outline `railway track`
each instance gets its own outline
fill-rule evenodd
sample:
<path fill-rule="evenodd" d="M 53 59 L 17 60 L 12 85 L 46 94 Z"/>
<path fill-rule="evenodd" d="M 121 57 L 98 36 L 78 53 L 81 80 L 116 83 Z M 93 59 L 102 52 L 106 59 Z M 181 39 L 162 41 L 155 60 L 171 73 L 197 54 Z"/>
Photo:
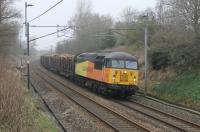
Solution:
<path fill-rule="evenodd" d="M 92 98 L 85 94 L 70 87 L 65 85 L 64 83 L 57 79 L 49 75 L 43 71 L 39 69 L 37 69 L 41 72 L 35 72 L 37 76 L 38 76 L 47 83 L 57 90 L 62 93 L 74 102 L 80 106 L 106 124 L 116 131 L 122 132 L 127 131 L 125 132 L 142 131 L 151 132 L 155 131 L 151 128 L 144 125 L 140 122 L 135 121 L 130 119 L 122 114 L 117 112 L 104 104 L 102 104 L 97 101 L 92 99 Z"/>
<path fill-rule="evenodd" d="M 89 97 L 85 94 L 75 90 L 54 77 L 50 76 L 42 70 L 39 69 L 42 73 L 46 75 L 45 77 L 41 75 L 38 75 L 42 78 L 47 82 L 49 81 L 45 78 L 47 76 L 64 87 L 69 89 L 76 93 L 78 98 L 80 96 L 92 102 L 92 104 L 88 105 L 84 105 L 80 103 L 77 100 L 70 96 L 65 94 L 63 90 L 59 89 L 56 88 L 58 90 L 63 93 L 73 101 L 80 106 L 85 109 L 90 113 L 105 123 L 115 130 L 118 131 L 140 131 L 138 130 L 147 131 L 155 131 L 150 128 L 146 127 L 140 123 L 131 120 L 125 116 L 118 113 L 114 111 L 110 108 L 94 100 L 90 97 Z M 127 102 L 117 101 L 113 101 L 129 109 L 137 112 L 147 117 L 148 118 L 155 120 L 167 126 L 179 131 L 187 132 L 199 132 L 200 128 L 200 125 L 196 123 L 186 120 L 176 116 L 169 113 L 166 113 L 158 109 L 148 106 L 145 105 L 138 102 L 132 101 Z M 98 111 L 96 108 L 96 112 L 93 110 L 87 108 L 93 106 L 97 106 L 103 108 L 103 110 Z M 105 114 L 106 112 L 112 114 L 112 118 L 107 118 L 111 116 L 109 115 Z M 51 82 L 51 85 L 55 88 L 55 85 Z M 103 118 L 102 115 L 106 115 Z"/>
<path fill-rule="evenodd" d="M 46 107 L 49 113 L 51 113 L 51 114 L 59 126 L 60 128 L 63 132 L 67 132 L 67 131 L 64 126 L 54 113 L 51 109 L 47 102 L 45 100 L 39 92 L 36 87 L 38 87 L 34 85 L 32 81 L 31 80 L 31 85 L 35 93 L 39 96 L 43 103 Z"/>
<path fill-rule="evenodd" d="M 192 109 L 188 107 L 182 106 L 168 101 L 164 100 L 152 95 L 148 94 L 146 95 L 148 96 L 144 96 L 144 95 L 145 94 L 140 91 L 138 91 L 135 96 L 140 97 L 142 97 L 146 99 L 160 103 L 171 107 L 185 111 L 196 115 L 200 116 L 200 112 L 198 110 Z"/>
<path fill-rule="evenodd" d="M 174 115 L 167 113 L 164 112 L 155 108 L 148 106 L 145 105 L 134 101 L 128 102 L 124 102 L 114 101 L 119 104 L 130 109 L 146 116 L 153 119 L 158 121 L 162 123 L 172 127 L 178 130 L 188 132 L 199 132 L 200 128 L 200 124 L 199 124 L 186 120 L 183 119 Z"/>

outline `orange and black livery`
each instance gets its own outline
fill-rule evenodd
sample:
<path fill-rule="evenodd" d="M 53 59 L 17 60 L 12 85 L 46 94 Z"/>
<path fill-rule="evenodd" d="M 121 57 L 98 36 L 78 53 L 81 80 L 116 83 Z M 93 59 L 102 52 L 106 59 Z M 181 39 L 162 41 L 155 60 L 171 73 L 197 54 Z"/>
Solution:
<path fill-rule="evenodd" d="M 74 81 L 78 84 L 88 88 L 97 93 L 101 93 L 101 94 L 114 96 L 121 97 L 125 97 L 133 95 L 138 88 L 138 63 L 136 58 L 129 54 L 124 52 L 95 52 L 91 53 L 84 53 L 77 55 L 47 56 L 41 56 L 41 64 L 48 69 L 53 70 L 69 78 Z"/>

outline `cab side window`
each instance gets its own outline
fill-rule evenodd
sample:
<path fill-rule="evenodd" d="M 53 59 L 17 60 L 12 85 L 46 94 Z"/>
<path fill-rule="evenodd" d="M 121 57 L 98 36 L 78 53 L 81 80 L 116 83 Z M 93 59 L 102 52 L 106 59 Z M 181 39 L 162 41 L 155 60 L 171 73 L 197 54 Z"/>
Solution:
<path fill-rule="evenodd" d="M 112 67 L 112 65 L 111 60 L 106 60 L 106 67 L 108 68 Z"/>
<path fill-rule="evenodd" d="M 103 61 L 101 61 L 97 60 L 96 62 L 95 60 L 95 69 L 100 70 L 102 70 L 103 66 Z"/>
<path fill-rule="evenodd" d="M 100 70 L 102 70 L 104 66 L 104 60 L 105 56 L 97 56 L 95 59 L 95 67 L 94 65 L 95 69 Z"/>

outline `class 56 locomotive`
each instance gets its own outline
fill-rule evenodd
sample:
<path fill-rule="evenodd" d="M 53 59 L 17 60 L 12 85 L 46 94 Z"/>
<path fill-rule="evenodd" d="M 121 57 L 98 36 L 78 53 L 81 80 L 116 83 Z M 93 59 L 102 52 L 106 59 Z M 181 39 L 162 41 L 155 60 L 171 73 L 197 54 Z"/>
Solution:
<path fill-rule="evenodd" d="M 138 62 L 136 58 L 129 54 L 124 52 L 95 52 L 91 53 L 84 53 L 77 55 L 72 55 L 66 54 L 68 55 L 52 56 L 41 56 L 41 64 L 46 68 L 50 70 L 56 71 L 56 73 L 63 75 L 70 78 L 72 80 L 77 84 L 84 86 L 86 86 L 91 89 L 97 93 L 120 97 L 127 97 L 133 95 L 138 88 L 138 76 L 139 72 L 138 67 Z"/>
<path fill-rule="evenodd" d="M 121 52 L 98 52 L 94 53 L 84 53 L 77 56 L 76 55 L 75 70 L 75 74 L 77 77 L 81 77 L 88 78 L 88 80 L 84 80 L 92 87 L 97 87 L 94 85 L 99 85 L 98 88 L 99 86 L 98 92 L 100 88 L 103 92 L 117 96 L 129 96 L 135 93 L 136 90 L 138 90 L 138 62 L 136 58 L 131 55 L 127 53 Z"/>

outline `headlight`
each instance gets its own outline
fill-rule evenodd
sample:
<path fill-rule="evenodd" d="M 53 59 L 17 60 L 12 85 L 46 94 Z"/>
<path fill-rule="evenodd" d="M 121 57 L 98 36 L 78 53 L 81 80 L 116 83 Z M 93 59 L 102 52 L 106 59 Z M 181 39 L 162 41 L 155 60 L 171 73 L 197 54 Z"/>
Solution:
<path fill-rule="evenodd" d="M 136 82 L 136 77 L 134 77 L 133 81 Z"/>
<path fill-rule="evenodd" d="M 116 79 L 116 75 L 113 75 L 112 79 L 115 80 Z"/>

